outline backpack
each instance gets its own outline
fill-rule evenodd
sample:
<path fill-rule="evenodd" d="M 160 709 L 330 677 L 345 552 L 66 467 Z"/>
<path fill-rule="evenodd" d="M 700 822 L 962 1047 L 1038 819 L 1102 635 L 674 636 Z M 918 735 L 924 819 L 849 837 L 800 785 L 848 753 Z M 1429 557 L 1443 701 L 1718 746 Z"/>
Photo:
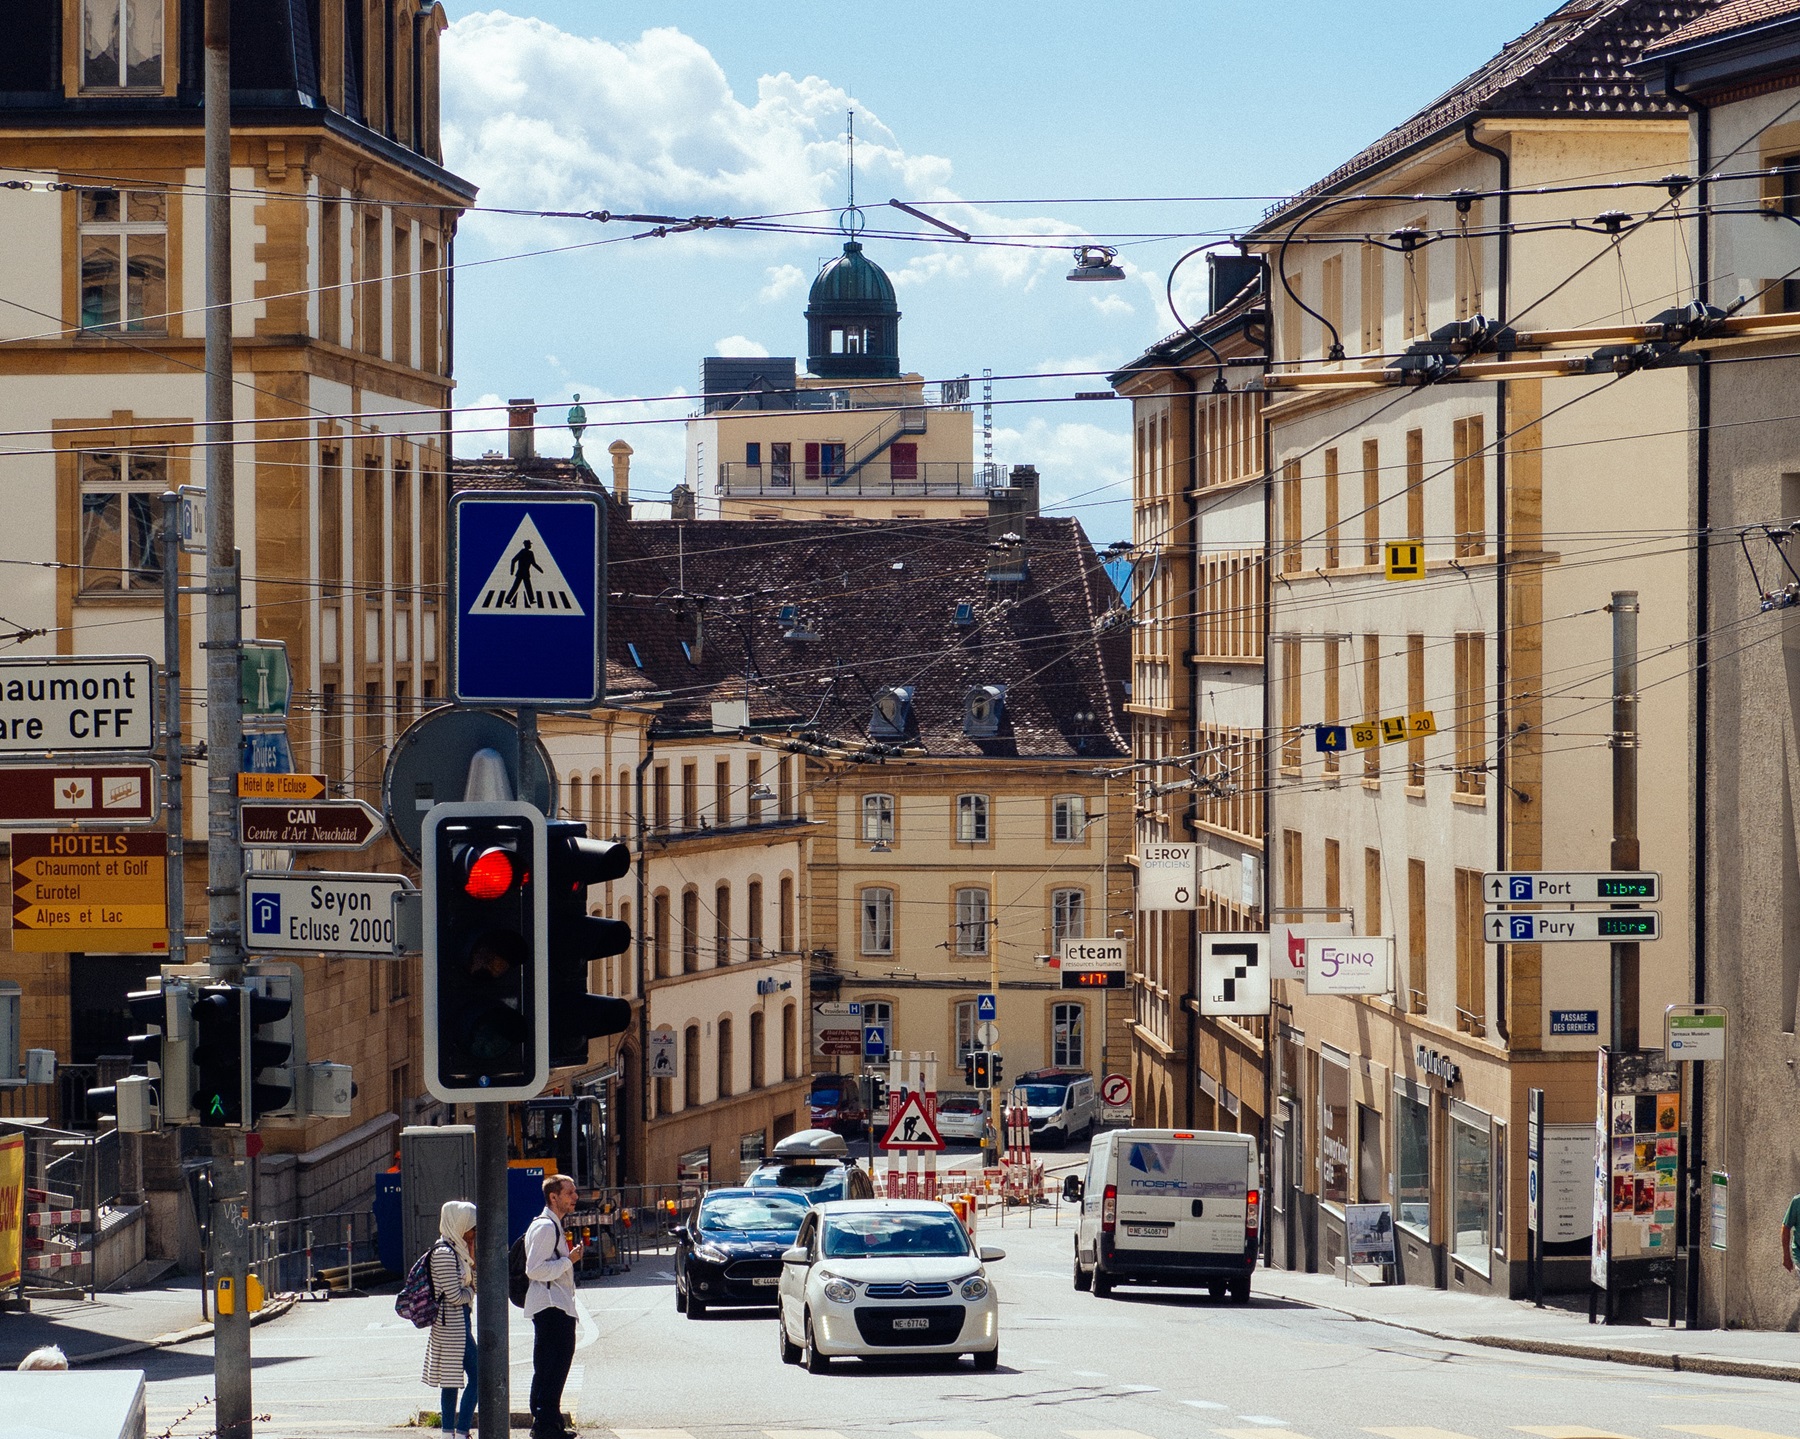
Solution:
<path fill-rule="evenodd" d="M 508 1297 L 511 1304 L 522 1309 L 525 1304 L 529 1291 L 530 1282 L 526 1273 L 525 1237 L 521 1235 L 510 1247 L 508 1253 Z"/>
<path fill-rule="evenodd" d="M 415 1260 L 395 1301 L 395 1312 L 418 1328 L 431 1328 L 434 1324 L 439 1310 L 430 1270 L 431 1259 L 437 1247 L 445 1241 L 440 1239 L 434 1242 Z"/>

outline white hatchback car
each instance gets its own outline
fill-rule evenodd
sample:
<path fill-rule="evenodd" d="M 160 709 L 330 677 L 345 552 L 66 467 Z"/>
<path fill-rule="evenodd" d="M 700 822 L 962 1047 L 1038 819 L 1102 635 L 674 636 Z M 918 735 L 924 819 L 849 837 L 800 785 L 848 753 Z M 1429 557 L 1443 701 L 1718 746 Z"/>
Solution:
<path fill-rule="evenodd" d="M 995 1370 L 999 1352 L 997 1297 L 984 1266 L 1004 1257 L 1004 1250 L 975 1246 L 950 1207 L 936 1200 L 855 1200 L 820 1204 L 803 1222 L 793 1247 L 786 1251 L 778 1287 L 778 1333 L 783 1363 L 804 1362 L 811 1372 L 823 1372 L 833 1357 L 972 1356 L 976 1369 Z"/>

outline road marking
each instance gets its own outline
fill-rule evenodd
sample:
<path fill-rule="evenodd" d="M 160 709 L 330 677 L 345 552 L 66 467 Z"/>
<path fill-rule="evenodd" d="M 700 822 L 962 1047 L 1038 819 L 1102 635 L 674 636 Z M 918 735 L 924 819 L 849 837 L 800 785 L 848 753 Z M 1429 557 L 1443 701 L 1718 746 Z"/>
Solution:
<path fill-rule="evenodd" d="M 694 1439 L 687 1430 L 676 1428 L 654 1428 L 652 1429 L 615 1429 L 611 1431 L 620 1439 Z"/>
<path fill-rule="evenodd" d="M 990 1431 L 980 1430 L 939 1430 L 917 1429 L 912 1432 L 919 1439 L 997 1439 Z"/>
<path fill-rule="evenodd" d="M 1105 1378 L 1107 1374 L 1103 1371 L 1073 1370 L 1071 1373 L 1079 1377 L 1090 1378 Z"/>
<path fill-rule="evenodd" d="M 1269 1433 L 1268 1429 L 1250 1429 L 1216 1428 L 1212 1432 L 1230 1439 L 1268 1439 Z M 1237 1416 L 1241 1419 L 1285 1427 L 1285 1421 L 1270 1419 L 1260 1419 L 1256 1416 Z M 1306 1438 L 1289 1430 L 1281 1439 L 1304 1439 Z"/>
<path fill-rule="evenodd" d="M 577 1351 L 587 1347 L 597 1340 L 599 1333 L 581 1294 L 577 1291 L 575 1298 L 577 1312 L 578 1336 L 576 1346 Z"/>
<path fill-rule="evenodd" d="M 762 1431 L 768 1439 L 843 1439 L 843 1436 L 835 1431 L 815 1430 L 771 1429 Z"/>
<path fill-rule="evenodd" d="M 1633 1437 L 1586 1426 L 1513 1426 L 1516 1430 L 1534 1435 L 1541 1439 L 1631 1439 Z"/>
<path fill-rule="evenodd" d="M 1665 1425 L 1660 1427 L 1678 1432 L 1700 1436 L 1704 1439 L 1793 1439 L 1793 1436 L 1781 1435 L 1772 1432 L 1727 1425 L 1671 1426 Z"/>
<path fill-rule="evenodd" d="M 1426 1426 L 1401 1426 L 1386 1428 L 1365 1428 L 1364 1432 L 1381 1436 L 1385 1439 L 1469 1439 L 1469 1437 L 1458 1432 Z"/>
<path fill-rule="evenodd" d="M 1078 1430 L 1071 1429 L 1062 1432 L 1071 1439 L 1151 1439 L 1140 1431 L 1125 1429 L 1112 1429 Z"/>
<path fill-rule="evenodd" d="M 1139 1384 L 1122 1384 L 1114 1387 L 1121 1393 L 1140 1393 L 1161 1392 L 1159 1386 L 1155 1386 Z"/>
<path fill-rule="evenodd" d="M 1198 1399 L 1186 1399 L 1181 1401 L 1185 1405 L 1199 1409 L 1214 1410 L 1223 1410 L 1229 1408 L 1225 1404 L 1217 1402 Z"/>

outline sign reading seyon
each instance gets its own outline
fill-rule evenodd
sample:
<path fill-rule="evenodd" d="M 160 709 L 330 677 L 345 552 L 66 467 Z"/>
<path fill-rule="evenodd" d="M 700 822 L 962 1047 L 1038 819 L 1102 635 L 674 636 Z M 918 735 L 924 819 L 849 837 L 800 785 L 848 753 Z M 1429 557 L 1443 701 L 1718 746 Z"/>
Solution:
<path fill-rule="evenodd" d="M 167 950 L 166 835 L 159 831 L 112 832 L 85 831 L 36 834 L 16 832 L 12 842 L 13 881 L 12 948 L 26 952 L 158 952 Z"/>

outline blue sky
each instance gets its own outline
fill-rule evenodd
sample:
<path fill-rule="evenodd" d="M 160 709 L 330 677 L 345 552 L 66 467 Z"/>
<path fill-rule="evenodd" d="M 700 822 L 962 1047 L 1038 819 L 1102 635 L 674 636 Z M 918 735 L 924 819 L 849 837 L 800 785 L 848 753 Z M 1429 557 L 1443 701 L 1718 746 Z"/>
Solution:
<path fill-rule="evenodd" d="M 443 102 L 446 158 L 495 207 L 728 215 L 787 213 L 843 204 L 845 109 L 857 109 L 858 197 L 874 224 L 926 230 L 885 207 L 888 197 L 924 202 L 973 233 L 1017 237 L 1009 247 L 869 240 L 900 292 L 902 364 L 932 380 L 993 369 L 995 385 L 996 458 L 1040 467 L 1048 509 L 1079 515 L 1097 544 L 1129 535 L 1127 405 L 1056 400 L 1105 381 L 1066 373 L 1116 368 L 1174 327 L 1161 297 L 1169 265 L 1210 231 L 1228 235 L 1262 210 L 1261 198 L 1084 205 L 1094 197 L 1272 197 L 1300 188 L 1439 94 L 1551 9 L 1551 0 L 1295 0 L 1253 7 L 1202 0 L 1118 0 L 1110 6 L 1050 0 L 870 7 L 800 0 L 765 7 L 711 0 L 655 5 L 625 0 L 517 0 L 507 9 L 449 0 Z M 637 227 L 471 214 L 457 242 L 456 360 L 463 406 L 528 395 L 559 410 L 579 390 L 590 413 L 589 453 L 622 436 L 635 446 L 634 497 L 662 496 L 680 476 L 682 399 L 652 405 L 643 398 L 692 394 L 704 354 L 804 354 L 804 288 L 839 242 L 828 236 L 729 231 L 593 245 Z M 1097 231 L 1147 237 L 1119 242 L 1131 279 L 1108 286 L 1065 284 L 1072 246 Z M 1191 319 L 1205 265 L 1196 258 L 1179 271 L 1176 296 Z M 497 439 L 469 429 L 458 450 L 478 454 Z"/>

